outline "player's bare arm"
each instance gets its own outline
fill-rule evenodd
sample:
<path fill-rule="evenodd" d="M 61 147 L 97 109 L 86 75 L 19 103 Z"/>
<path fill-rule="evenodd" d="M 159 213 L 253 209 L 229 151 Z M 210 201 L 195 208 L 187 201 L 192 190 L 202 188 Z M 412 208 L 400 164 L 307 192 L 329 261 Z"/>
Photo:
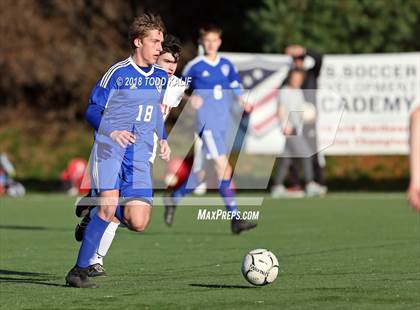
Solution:
<path fill-rule="evenodd" d="M 171 150 L 169 145 L 166 139 L 162 139 L 164 140 L 160 140 L 160 152 L 159 157 L 163 160 L 167 162 L 171 159 L 170 158 Z"/>
<path fill-rule="evenodd" d="M 416 210 L 420 212 L 420 107 L 418 107 L 412 114 L 410 121 L 410 147 L 411 151 L 410 156 L 410 164 L 411 176 L 410 183 L 408 191 L 408 200 L 412 207 Z"/>

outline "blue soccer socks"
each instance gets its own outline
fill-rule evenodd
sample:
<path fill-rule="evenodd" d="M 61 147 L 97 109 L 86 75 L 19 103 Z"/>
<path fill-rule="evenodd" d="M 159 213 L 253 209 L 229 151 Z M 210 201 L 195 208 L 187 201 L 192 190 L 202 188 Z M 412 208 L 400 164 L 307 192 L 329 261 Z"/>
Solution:
<path fill-rule="evenodd" d="M 76 265 L 82 268 L 88 268 L 90 259 L 95 255 L 99 246 L 101 239 L 105 232 L 105 231 L 110 223 L 101 219 L 96 213 L 91 219 L 86 229 L 82 243 L 79 252 Z"/>
<path fill-rule="evenodd" d="M 235 199 L 235 192 L 230 188 L 231 181 L 230 179 L 220 180 L 219 193 L 223 200 L 225 204 L 227 210 L 232 213 L 232 218 L 235 219 L 238 211 L 237 206 Z"/>

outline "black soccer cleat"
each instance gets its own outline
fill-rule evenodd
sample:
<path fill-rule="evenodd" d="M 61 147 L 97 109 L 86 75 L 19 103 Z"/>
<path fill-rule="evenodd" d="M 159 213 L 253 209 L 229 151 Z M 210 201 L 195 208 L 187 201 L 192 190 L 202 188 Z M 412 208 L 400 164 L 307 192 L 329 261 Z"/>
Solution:
<path fill-rule="evenodd" d="M 174 205 L 171 197 L 165 196 L 164 199 L 165 210 L 164 213 L 164 221 L 167 226 L 172 226 L 174 219 L 174 215 L 176 210 L 176 206 Z"/>
<path fill-rule="evenodd" d="M 233 220 L 231 223 L 231 230 L 233 234 L 239 234 L 243 231 L 250 230 L 256 227 L 258 225 L 255 223 L 244 220 Z"/>
<path fill-rule="evenodd" d="M 76 266 L 71 269 L 68 273 L 65 279 L 67 285 L 77 288 L 97 288 L 97 285 L 89 281 L 88 274 L 89 268 L 81 268 L 76 265 Z"/>
<path fill-rule="evenodd" d="M 176 208 L 176 206 L 165 206 L 164 219 L 165 224 L 168 226 L 172 226 L 174 220 L 174 216 Z"/>
<path fill-rule="evenodd" d="M 88 277 L 95 277 L 106 276 L 106 272 L 104 267 L 101 264 L 97 263 L 96 264 L 90 265 L 88 268 Z"/>
<path fill-rule="evenodd" d="M 89 202 L 90 199 L 92 199 L 90 192 L 85 196 L 83 197 L 76 203 L 76 206 L 75 213 L 77 217 L 83 217 L 87 215 L 90 211 L 92 209 L 97 206 L 92 206 Z"/>
<path fill-rule="evenodd" d="M 86 213 L 88 214 L 82 219 L 80 223 L 76 225 L 74 235 L 76 241 L 81 242 L 83 239 L 85 231 L 91 219 L 90 217 L 90 213 Z"/>

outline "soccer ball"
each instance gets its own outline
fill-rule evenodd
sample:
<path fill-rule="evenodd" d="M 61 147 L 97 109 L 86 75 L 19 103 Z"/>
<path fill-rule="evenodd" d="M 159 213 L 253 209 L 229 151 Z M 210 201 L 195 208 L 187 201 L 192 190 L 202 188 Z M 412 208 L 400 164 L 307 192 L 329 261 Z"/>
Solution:
<path fill-rule="evenodd" d="M 245 255 L 243 261 L 241 270 L 243 275 L 248 282 L 254 285 L 258 286 L 262 286 L 273 282 L 277 277 L 279 269 L 279 265 L 278 261 L 276 257 L 273 253 L 266 249 L 254 249 Z"/>

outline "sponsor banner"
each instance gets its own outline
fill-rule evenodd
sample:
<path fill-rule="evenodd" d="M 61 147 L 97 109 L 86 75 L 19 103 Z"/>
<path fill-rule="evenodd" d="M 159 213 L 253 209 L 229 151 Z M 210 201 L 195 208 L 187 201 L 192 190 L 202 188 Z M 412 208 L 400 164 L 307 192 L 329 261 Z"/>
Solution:
<path fill-rule="evenodd" d="M 408 124 L 409 114 L 413 107 L 420 104 L 420 53 L 397 53 L 394 54 L 324 55 L 321 74 L 318 81 L 317 102 L 317 111 L 318 121 L 317 126 L 319 149 L 328 155 L 375 154 L 408 154 Z M 290 58 L 284 55 L 223 53 L 237 66 L 242 78 L 244 88 L 250 90 L 245 98 L 256 106 L 250 118 L 248 133 L 245 143 L 245 149 L 248 153 L 259 154 L 279 154 L 285 145 L 278 116 L 278 90 L 286 76 L 291 62 Z"/>

